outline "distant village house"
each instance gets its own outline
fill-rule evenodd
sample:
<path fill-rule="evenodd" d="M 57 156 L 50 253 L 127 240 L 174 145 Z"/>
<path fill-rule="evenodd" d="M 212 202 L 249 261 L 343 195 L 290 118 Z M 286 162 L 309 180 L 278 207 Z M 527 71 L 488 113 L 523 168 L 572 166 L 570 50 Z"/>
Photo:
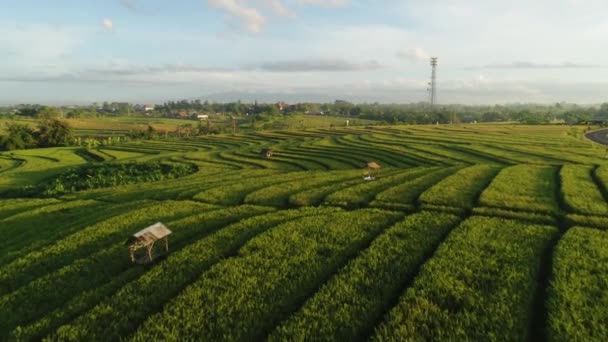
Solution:
<path fill-rule="evenodd" d="M 289 106 L 289 105 L 282 101 L 280 101 L 275 104 L 277 108 L 281 111 L 282 111 L 288 108 Z"/>

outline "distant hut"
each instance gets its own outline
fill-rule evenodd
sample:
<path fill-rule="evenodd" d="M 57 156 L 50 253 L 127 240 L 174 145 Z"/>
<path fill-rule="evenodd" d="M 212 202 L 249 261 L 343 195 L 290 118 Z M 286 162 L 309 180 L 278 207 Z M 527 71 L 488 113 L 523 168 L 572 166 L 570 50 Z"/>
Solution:
<path fill-rule="evenodd" d="M 378 164 L 377 163 L 372 161 L 367 163 L 364 173 L 364 180 L 369 181 L 375 180 L 376 178 L 377 173 L 382 167 Z"/>
<path fill-rule="evenodd" d="M 367 163 L 367 168 L 371 170 L 380 170 L 381 168 L 381 166 L 375 162 L 371 162 Z"/>
<path fill-rule="evenodd" d="M 267 148 L 262 148 L 260 152 L 260 155 L 265 158 L 271 158 L 273 153 L 272 149 L 265 147 Z"/>
<path fill-rule="evenodd" d="M 130 256 L 133 263 L 144 264 L 151 262 L 157 257 L 168 252 L 168 237 L 172 232 L 162 223 L 159 222 L 136 233 L 128 239 L 126 243 L 129 247 Z M 156 242 L 164 240 L 164 247 L 162 245 L 155 249 Z M 139 251 L 146 251 L 143 254 Z"/>

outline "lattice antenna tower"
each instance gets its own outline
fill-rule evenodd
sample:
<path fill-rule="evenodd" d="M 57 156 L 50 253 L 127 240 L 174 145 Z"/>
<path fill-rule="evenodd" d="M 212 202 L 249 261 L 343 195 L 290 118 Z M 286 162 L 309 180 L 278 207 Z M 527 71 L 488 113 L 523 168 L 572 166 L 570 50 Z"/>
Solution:
<path fill-rule="evenodd" d="M 432 109 L 434 107 L 437 102 L 436 75 L 436 71 L 438 63 L 438 58 L 436 57 L 431 57 L 430 62 L 430 64 L 432 68 L 431 81 L 429 84 L 429 103 Z"/>

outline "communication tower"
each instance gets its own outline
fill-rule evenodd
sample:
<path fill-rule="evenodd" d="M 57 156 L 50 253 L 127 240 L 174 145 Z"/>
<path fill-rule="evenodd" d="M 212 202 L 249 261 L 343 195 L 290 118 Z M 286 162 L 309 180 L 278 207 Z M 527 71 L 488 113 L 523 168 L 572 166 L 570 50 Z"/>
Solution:
<path fill-rule="evenodd" d="M 438 64 L 437 60 L 439 59 L 436 57 L 431 57 L 430 63 L 432 67 L 432 70 L 431 81 L 429 84 L 429 102 L 432 109 L 435 105 L 437 100 L 436 87 L 436 69 Z"/>

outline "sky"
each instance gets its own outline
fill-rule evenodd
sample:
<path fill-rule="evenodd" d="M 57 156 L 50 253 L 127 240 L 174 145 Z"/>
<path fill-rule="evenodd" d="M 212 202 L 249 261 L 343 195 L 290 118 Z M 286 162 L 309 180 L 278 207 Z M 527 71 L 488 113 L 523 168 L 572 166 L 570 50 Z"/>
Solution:
<path fill-rule="evenodd" d="M 0 0 L 0 104 L 36 103 L 53 104 L 81 104 L 106 101 L 125 101 L 137 103 L 161 103 L 168 100 L 205 99 L 224 101 L 331 101 L 341 99 L 356 102 L 404 103 L 426 101 L 431 71 L 428 58 L 439 57 L 437 95 L 439 104 L 551 103 L 564 101 L 591 105 L 608 100 L 608 2 L 604 0 L 188 0 Z"/>

